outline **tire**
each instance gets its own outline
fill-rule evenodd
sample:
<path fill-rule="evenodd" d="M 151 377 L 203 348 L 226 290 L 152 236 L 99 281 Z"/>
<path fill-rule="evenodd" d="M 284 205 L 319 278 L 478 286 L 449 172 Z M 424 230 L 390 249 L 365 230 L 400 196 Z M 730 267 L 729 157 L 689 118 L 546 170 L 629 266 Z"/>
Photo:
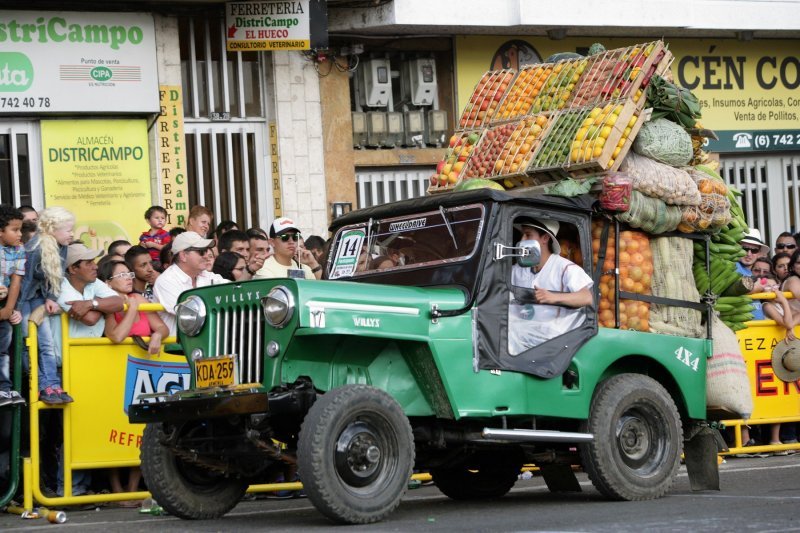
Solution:
<path fill-rule="evenodd" d="M 303 421 L 298 442 L 298 472 L 308 498 L 321 513 L 337 523 L 364 524 L 380 521 L 394 511 L 406 491 L 414 462 L 414 443 L 410 423 L 398 403 L 384 391 L 364 385 L 347 385 L 322 395 L 314 404 Z"/>
<path fill-rule="evenodd" d="M 435 484 L 443 494 L 454 500 L 480 500 L 495 499 L 503 496 L 511 490 L 518 478 L 522 465 L 522 461 L 509 461 L 501 459 L 496 451 L 491 454 L 485 452 L 474 455 L 465 465 L 455 468 L 436 468 L 431 470 L 431 475 Z"/>
<path fill-rule="evenodd" d="M 222 517 L 240 501 L 248 486 L 244 480 L 229 477 L 186 462 L 177 457 L 172 451 L 160 443 L 162 432 L 162 424 L 147 424 L 144 431 L 141 449 L 141 470 L 148 488 L 159 505 L 172 515 L 185 519 L 210 519 Z"/>
<path fill-rule="evenodd" d="M 682 427 L 678 411 L 670 395 L 658 382 L 647 376 L 636 374 L 620 374 L 601 383 L 595 392 L 585 431 L 594 434 L 594 441 L 579 446 L 583 465 L 596 489 L 611 499 L 635 501 L 659 498 L 669 491 L 677 473 L 682 447 Z"/>

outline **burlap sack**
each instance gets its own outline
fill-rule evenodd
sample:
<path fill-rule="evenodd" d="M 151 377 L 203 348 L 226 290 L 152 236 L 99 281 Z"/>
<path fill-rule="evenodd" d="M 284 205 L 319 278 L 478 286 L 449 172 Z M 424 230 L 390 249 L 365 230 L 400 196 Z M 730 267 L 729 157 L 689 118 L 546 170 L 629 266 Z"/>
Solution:
<path fill-rule="evenodd" d="M 724 325 L 718 317 L 713 316 L 713 357 L 708 360 L 706 389 L 708 409 L 722 409 L 734 412 L 746 419 L 751 416 L 753 409 L 753 400 L 745 364 L 736 335 L 731 329 Z"/>
<path fill-rule="evenodd" d="M 652 295 L 699 303 L 700 295 L 695 285 L 692 272 L 693 250 L 692 240 L 679 237 L 651 237 L 650 244 L 653 260 Z M 682 307 L 657 304 L 652 304 L 650 315 L 650 328 L 657 333 L 702 338 L 706 332 L 701 323 L 702 315 L 699 311 Z"/>

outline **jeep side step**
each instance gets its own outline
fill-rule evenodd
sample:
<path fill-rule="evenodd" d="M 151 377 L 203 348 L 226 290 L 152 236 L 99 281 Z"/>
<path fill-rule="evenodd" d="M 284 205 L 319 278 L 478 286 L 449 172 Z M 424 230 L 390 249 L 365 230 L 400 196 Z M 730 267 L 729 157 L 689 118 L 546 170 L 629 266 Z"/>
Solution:
<path fill-rule="evenodd" d="M 489 440 L 498 440 L 505 441 L 524 442 L 528 441 L 533 442 L 570 442 L 574 443 L 583 442 L 590 442 L 594 440 L 594 435 L 589 433 L 566 432 L 547 430 L 509 429 L 484 428 L 481 433 L 483 438 Z"/>

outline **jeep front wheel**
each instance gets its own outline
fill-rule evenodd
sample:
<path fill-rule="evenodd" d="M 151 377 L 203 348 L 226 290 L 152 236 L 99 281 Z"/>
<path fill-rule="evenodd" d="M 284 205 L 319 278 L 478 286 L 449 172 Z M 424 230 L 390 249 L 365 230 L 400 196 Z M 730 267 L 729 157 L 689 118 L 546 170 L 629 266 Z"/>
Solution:
<path fill-rule="evenodd" d="M 509 492 L 516 482 L 521 471 L 522 461 L 503 459 L 503 452 L 482 452 L 474 455 L 466 462 L 456 467 L 440 468 L 431 468 L 431 475 L 434 482 L 442 493 L 455 500 L 481 500 L 499 498 Z"/>
<path fill-rule="evenodd" d="M 594 394 L 589 419 L 586 424 L 586 431 L 594 435 L 594 441 L 579 446 L 583 465 L 595 487 L 607 497 L 619 500 L 642 500 L 659 498 L 668 492 L 677 473 L 682 445 L 682 428 L 678 411 L 671 397 L 661 384 L 649 377 L 637 374 L 620 374 L 609 379 L 600 384 Z"/>
<path fill-rule="evenodd" d="M 169 514 L 185 519 L 210 519 L 222 517 L 237 504 L 245 493 L 248 485 L 244 480 L 231 477 L 179 458 L 175 453 L 161 442 L 164 437 L 163 424 L 147 424 L 144 430 L 141 448 L 141 470 L 148 489 L 156 500 Z M 202 423 L 191 423 L 176 429 L 179 433 L 178 437 L 204 437 L 205 427 Z"/>
<path fill-rule="evenodd" d="M 308 497 L 319 511 L 336 522 L 357 524 L 372 523 L 383 519 L 397 507 L 407 487 L 414 461 L 414 444 L 410 423 L 398 403 L 386 392 L 365 385 L 347 385 L 327 392 L 316 401 L 304 419 L 298 439 L 298 463 L 299 475 Z"/>

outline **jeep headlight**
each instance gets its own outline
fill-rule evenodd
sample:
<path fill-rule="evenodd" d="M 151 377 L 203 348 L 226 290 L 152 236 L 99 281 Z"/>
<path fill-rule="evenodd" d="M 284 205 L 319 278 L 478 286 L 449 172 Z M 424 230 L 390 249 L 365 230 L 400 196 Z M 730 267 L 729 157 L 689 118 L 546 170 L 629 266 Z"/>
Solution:
<path fill-rule="evenodd" d="M 270 291 L 268 295 L 261 300 L 263 312 L 267 323 L 276 328 L 281 328 L 285 326 L 293 316 L 295 306 L 292 294 L 286 286 L 277 286 Z"/>
<path fill-rule="evenodd" d="M 187 299 L 176 306 L 176 316 L 177 326 L 179 330 L 187 335 L 192 336 L 197 335 L 204 325 L 206 317 L 206 306 L 201 298 L 193 295 L 188 297 Z"/>

